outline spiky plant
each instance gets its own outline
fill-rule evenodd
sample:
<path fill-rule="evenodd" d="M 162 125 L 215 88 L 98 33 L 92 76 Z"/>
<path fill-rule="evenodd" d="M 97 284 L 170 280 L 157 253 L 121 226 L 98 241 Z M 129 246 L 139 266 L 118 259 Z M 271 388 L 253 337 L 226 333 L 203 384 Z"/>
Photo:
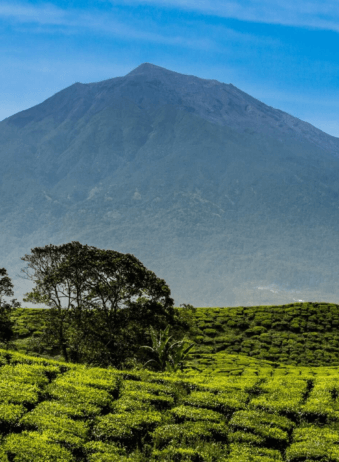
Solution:
<path fill-rule="evenodd" d="M 169 334 L 170 326 L 167 326 L 164 330 L 157 333 L 153 327 L 150 328 L 150 333 L 152 344 L 152 346 L 145 346 L 141 347 L 149 350 L 154 357 L 145 363 L 145 367 L 150 364 L 154 365 L 156 369 L 161 371 L 176 372 L 178 369 L 183 367 L 183 363 L 194 346 L 194 344 L 185 339 L 171 343 L 172 336 Z"/>

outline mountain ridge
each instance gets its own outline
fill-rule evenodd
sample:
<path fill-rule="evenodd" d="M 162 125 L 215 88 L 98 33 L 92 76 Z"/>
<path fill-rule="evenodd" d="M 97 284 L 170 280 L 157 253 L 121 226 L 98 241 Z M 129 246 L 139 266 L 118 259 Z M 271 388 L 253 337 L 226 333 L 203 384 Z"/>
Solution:
<path fill-rule="evenodd" d="M 173 80 L 175 79 L 180 81 L 183 88 L 183 81 L 191 86 L 197 83 L 204 86 L 216 87 L 220 90 L 225 90 L 232 97 L 229 101 L 231 108 L 241 109 L 260 119 L 268 119 L 264 122 L 272 125 L 272 113 L 274 113 L 274 119 L 281 124 L 285 125 L 284 129 L 284 133 L 291 131 L 295 135 L 303 135 L 313 142 L 315 142 L 314 136 L 321 136 L 323 144 L 326 141 L 327 148 L 337 155 L 339 151 L 339 139 L 328 134 L 310 124 L 299 119 L 285 112 L 267 105 L 247 94 L 233 85 L 219 82 L 216 80 L 204 79 L 189 75 L 180 74 L 146 62 L 130 72 L 124 77 L 118 77 L 98 82 L 85 84 L 80 83 L 76 83 L 57 93 L 43 102 L 33 108 L 41 107 L 46 102 L 61 96 L 61 94 L 67 94 L 72 89 L 82 89 L 82 97 L 86 91 L 86 97 L 89 92 L 96 87 L 102 87 L 108 91 L 112 91 L 112 87 L 118 87 L 115 89 L 119 91 L 119 84 L 127 79 L 127 84 L 129 79 L 144 78 L 149 79 L 155 76 L 162 79 L 164 83 L 173 85 Z M 245 125 L 242 119 L 235 122 L 229 117 L 227 117 L 227 111 L 220 112 L 220 108 L 215 107 L 213 112 L 209 107 L 208 112 L 204 111 L 200 103 L 200 107 L 186 106 L 188 111 L 192 110 L 199 115 L 210 121 L 235 128 L 239 131 L 247 129 L 258 130 L 261 123 L 254 122 L 251 127 L 248 127 L 248 118 Z M 18 115 L 33 110 L 31 108 L 17 114 L 8 118 L 11 122 L 16 119 Z M 179 90 L 179 97 L 171 103 L 177 103 L 183 95 Z M 218 100 L 222 107 L 226 107 L 225 101 Z M 116 90 L 117 97 L 120 93 Z"/>

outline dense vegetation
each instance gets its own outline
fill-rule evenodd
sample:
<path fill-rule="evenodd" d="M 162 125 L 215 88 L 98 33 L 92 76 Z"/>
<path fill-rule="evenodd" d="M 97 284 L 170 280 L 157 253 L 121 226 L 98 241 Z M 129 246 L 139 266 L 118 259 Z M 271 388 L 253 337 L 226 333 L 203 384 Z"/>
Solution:
<path fill-rule="evenodd" d="M 322 303 L 297 303 L 289 305 L 224 308 L 198 308 L 194 314 L 196 329 L 194 338 L 198 345 L 196 350 L 203 364 L 210 364 L 221 356 L 209 354 L 219 352 L 233 354 L 240 354 L 259 359 L 263 359 L 288 364 L 308 366 L 339 365 L 339 305 Z"/>
<path fill-rule="evenodd" d="M 251 359 L 240 368 L 239 357 L 235 356 L 234 373 L 211 375 L 192 371 L 174 374 L 94 368 L 26 356 L 18 353 L 0 350 L 0 405 L 1 461 L 29 462 L 64 461 L 108 462 L 121 461 L 205 461 L 212 462 L 339 461 L 339 408 L 338 404 L 339 386 L 339 369 L 335 367 L 306 368 L 293 366 L 280 367 L 267 362 Z"/>
<path fill-rule="evenodd" d="M 191 355 L 190 364 L 202 370 L 223 371 L 229 354 L 233 355 L 240 354 L 247 357 L 264 360 L 293 365 L 310 366 L 323 366 L 328 365 L 339 366 L 339 305 L 321 303 L 296 303 L 291 305 L 258 307 L 214 308 L 198 308 L 190 313 L 192 324 L 188 334 L 196 344 L 194 351 Z M 14 329 L 15 338 L 12 347 L 24 353 L 34 353 L 43 355 L 47 357 L 58 356 L 58 349 L 47 344 L 43 338 L 46 310 L 17 308 L 13 311 Z M 176 309 L 180 313 L 184 310 Z"/>
<path fill-rule="evenodd" d="M 299 303 L 281 306 L 221 308 L 194 308 L 189 304 L 175 310 L 168 286 L 132 256 L 73 244 L 32 249 L 34 254 L 29 258 L 36 286 L 26 298 L 31 301 L 44 301 L 49 309 L 19 309 L 17 301 L 4 302 L 1 297 L 13 295 L 13 287 L 5 269 L 0 269 L 0 362 L 0 462 L 155 462 L 159 461 L 224 462 L 339 462 L 339 305 L 323 303 Z M 59 302 L 62 295 L 70 302 L 64 306 Z M 100 349 L 107 341 L 113 343 Z"/>

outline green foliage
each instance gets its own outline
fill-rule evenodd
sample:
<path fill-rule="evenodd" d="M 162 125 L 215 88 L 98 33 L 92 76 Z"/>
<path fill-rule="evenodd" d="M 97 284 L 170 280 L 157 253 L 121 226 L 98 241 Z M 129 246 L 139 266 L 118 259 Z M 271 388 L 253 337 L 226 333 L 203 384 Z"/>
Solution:
<path fill-rule="evenodd" d="M 201 408 L 215 410 L 220 412 L 223 414 L 229 415 L 233 412 L 244 408 L 246 400 L 248 395 L 233 391 L 233 393 L 229 394 L 225 393 L 221 393 L 215 394 L 210 392 L 194 391 L 184 399 L 184 403 Z"/>
<path fill-rule="evenodd" d="M 160 331 L 158 335 L 152 327 L 150 329 L 150 334 L 152 342 L 152 346 L 142 346 L 141 348 L 147 349 L 152 354 L 153 358 L 146 363 L 146 365 L 155 365 L 156 370 L 172 372 L 176 372 L 180 366 L 182 370 L 184 361 L 194 346 L 193 343 L 187 345 L 186 339 L 169 343 L 173 336 L 169 335 L 170 326 L 169 325 L 162 331 Z"/>
<path fill-rule="evenodd" d="M 283 447 L 288 444 L 289 437 L 288 432 L 294 427 L 294 423 L 288 419 L 281 416 L 258 411 L 239 411 L 235 413 L 230 421 L 230 429 L 236 432 L 238 431 L 245 432 L 245 436 L 242 440 L 241 435 L 238 433 L 237 441 L 250 442 L 251 440 L 246 438 L 246 432 L 251 432 L 260 438 L 257 440 L 253 439 L 252 442 L 261 445 L 272 444 L 276 447 Z"/>
<path fill-rule="evenodd" d="M 139 354 L 139 346 L 146 343 L 147 338 L 146 329 L 150 326 L 161 328 L 168 324 L 176 324 L 170 290 L 167 284 L 144 266 L 135 256 L 108 250 L 103 250 L 77 242 L 73 242 L 59 246 L 49 245 L 32 249 L 32 255 L 25 255 L 22 260 L 28 262 L 28 270 L 23 270 L 36 285 L 24 300 L 34 303 L 43 303 L 50 307 L 45 315 L 44 336 L 45 341 L 58 348 L 65 360 L 103 366 L 115 365 L 120 366 L 126 361 Z"/>
<path fill-rule="evenodd" d="M 193 314 L 195 321 L 194 333 L 190 334 L 192 339 L 199 338 L 195 351 L 191 356 L 197 359 L 191 362 L 192 366 L 199 368 L 200 361 L 198 355 L 219 352 L 230 354 L 243 354 L 257 359 L 302 366 L 316 366 L 339 365 L 339 336 L 338 332 L 339 318 L 339 305 L 314 303 L 297 303 L 288 305 L 260 307 L 210 308 L 197 308 Z"/>
<path fill-rule="evenodd" d="M 136 411 L 122 414 L 109 414 L 103 417 L 98 418 L 93 429 L 93 434 L 94 438 L 104 441 L 111 441 L 122 442 L 129 445 L 137 445 L 143 437 L 161 423 L 162 419 L 161 413 L 154 411 Z"/>
<path fill-rule="evenodd" d="M 21 381 L 16 382 L 2 378 L 0 381 L 0 403 L 7 403 L 29 405 L 33 405 L 37 403 L 39 398 L 38 395 L 39 388 L 35 385 L 31 385 L 19 382 Z"/>
<path fill-rule="evenodd" d="M 161 448 L 168 444 L 174 445 L 177 444 L 194 444 L 200 441 L 221 441 L 226 442 L 227 438 L 227 428 L 225 424 L 221 423 L 215 423 L 207 421 L 187 421 L 181 424 L 167 424 L 159 426 L 151 434 L 156 448 Z"/>
<path fill-rule="evenodd" d="M 126 455 L 126 451 L 122 447 L 112 444 L 105 443 L 101 441 L 90 441 L 84 445 L 84 447 L 87 457 L 88 462 L 116 462 L 124 460 L 124 456 Z"/>
<path fill-rule="evenodd" d="M 339 461 L 339 449 L 338 445 L 339 441 L 339 432 L 327 427 L 320 427 L 310 426 L 296 429 L 293 434 L 293 442 L 286 452 L 286 461 L 315 460 L 334 462 Z"/>
<path fill-rule="evenodd" d="M 262 448 L 258 448 L 248 445 L 230 444 L 230 455 L 228 459 L 225 459 L 229 462 L 270 462 L 283 461 L 282 455 L 279 451 L 270 449 Z"/>
<path fill-rule="evenodd" d="M 69 381 L 67 376 L 59 377 L 45 389 L 47 394 L 65 404 L 77 404 L 83 407 L 85 413 L 86 411 L 86 407 L 92 405 L 101 408 L 107 407 L 110 403 L 112 398 L 107 391 L 84 385 L 80 381 L 75 383 L 71 381 Z"/>
<path fill-rule="evenodd" d="M 18 427 L 20 418 L 26 411 L 23 405 L 2 403 L 0 405 L 0 433 L 7 433 L 11 430 L 15 430 L 16 427 Z"/>
<path fill-rule="evenodd" d="M 0 449 L 0 461 L 5 462 L 43 460 L 85 462 L 156 462 L 160 461 L 245 462 L 290 462 L 339 461 L 339 367 L 299 366 L 239 354 L 194 352 L 182 372 L 104 369 L 48 360 L 44 358 L 32 357 L 11 351 L 0 350 Z M 264 328 L 258 336 L 262 349 L 271 354 L 286 343 L 300 350 L 307 344 L 301 334 L 279 330 L 273 334 L 269 327 L 277 322 L 271 307 L 263 309 L 254 312 L 247 308 L 236 309 L 237 314 L 245 316 L 244 322 L 237 321 L 237 330 L 229 331 L 220 336 L 227 345 L 235 345 L 252 350 L 256 343 L 255 335 L 242 335 L 241 329 Z M 304 314 L 317 319 L 316 307 L 301 306 L 286 308 L 286 319 L 293 320 L 294 313 L 302 329 Z M 214 314 L 209 310 L 204 322 L 209 330 L 215 319 L 217 332 L 228 329 L 228 320 L 223 319 L 223 308 Z M 318 331 L 308 332 L 309 343 L 334 342 L 332 332 Z M 327 311 L 336 314 L 336 305 Z M 311 350 L 315 358 L 318 347 Z M 294 353 L 288 353 L 287 362 L 292 357 Z M 27 451 L 21 449 L 25 444 Z"/>
<path fill-rule="evenodd" d="M 171 413 L 174 417 L 177 422 L 182 422 L 187 420 L 192 421 L 202 421 L 219 422 L 223 420 L 223 416 L 219 413 L 211 410 L 205 409 L 201 409 L 188 406 L 181 405 L 181 406 L 171 409 Z"/>
<path fill-rule="evenodd" d="M 48 431 L 48 433 L 53 440 L 60 443 L 65 444 L 69 447 L 81 447 L 86 438 L 88 430 L 87 425 L 83 422 L 74 420 L 60 413 L 53 412 L 54 409 L 47 405 L 43 402 L 30 412 L 29 412 L 22 418 L 20 422 L 23 426 L 25 428 L 29 430 L 38 430 L 41 432 Z"/>
<path fill-rule="evenodd" d="M 52 437 L 48 433 L 28 432 L 23 432 L 20 434 L 11 434 L 6 438 L 3 446 L 5 451 L 13 462 L 76 462 L 70 451 L 55 443 Z"/>
<path fill-rule="evenodd" d="M 0 268 L 0 343 L 2 343 L 8 348 L 13 336 L 13 327 L 14 323 L 11 317 L 13 310 L 19 306 L 19 305 L 14 298 L 10 303 L 3 300 L 4 296 L 13 296 L 13 285 L 10 279 L 7 275 L 7 272 L 5 268 Z"/>

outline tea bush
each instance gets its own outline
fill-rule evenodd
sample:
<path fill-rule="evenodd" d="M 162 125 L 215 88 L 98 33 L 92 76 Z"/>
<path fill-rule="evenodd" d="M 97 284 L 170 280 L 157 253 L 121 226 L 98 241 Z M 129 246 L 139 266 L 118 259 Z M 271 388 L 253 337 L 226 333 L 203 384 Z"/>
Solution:
<path fill-rule="evenodd" d="M 55 443 L 49 436 L 48 434 L 43 434 L 36 432 L 23 432 L 19 434 L 12 434 L 7 437 L 3 445 L 3 448 L 9 459 L 15 462 L 75 462 L 75 459 L 70 451 L 60 445 Z"/>

